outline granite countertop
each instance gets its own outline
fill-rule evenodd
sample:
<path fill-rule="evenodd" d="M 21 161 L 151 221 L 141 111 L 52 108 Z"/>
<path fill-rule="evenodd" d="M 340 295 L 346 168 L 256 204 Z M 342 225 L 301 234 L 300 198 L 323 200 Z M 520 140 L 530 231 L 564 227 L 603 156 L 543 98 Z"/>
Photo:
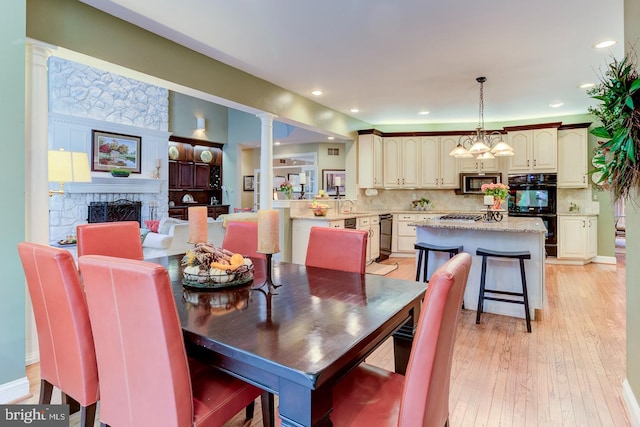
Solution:
<path fill-rule="evenodd" d="M 540 218 L 522 217 L 514 217 L 504 216 L 501 222 L 469 221 L 444 220 L 436 219 L 431 219 L 422 221 L 418 221 L 412 225 L 423 227 L 451 229 L 488 231 L 511 232 L 540 233 L 545 233 L 546 229 L 543 222 Z"/>

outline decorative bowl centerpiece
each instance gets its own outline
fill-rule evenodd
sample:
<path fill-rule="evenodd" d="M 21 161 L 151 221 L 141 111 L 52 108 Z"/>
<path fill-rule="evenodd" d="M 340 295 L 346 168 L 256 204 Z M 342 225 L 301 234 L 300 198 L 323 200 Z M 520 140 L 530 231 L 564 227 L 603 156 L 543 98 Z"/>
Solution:
<path fill-rule="evenodd" d="M 329 206 L 330 205 L 321 203 L 316 200 L 313 201 L 313 202 L 309 204 L 309 208 L 312 209 L 313 212 L 315 216 L 326 216 L 328 211 Z"/>
<path fill-rule="evenodd" d="M 245 284 L 253 280 L 254 267 L 251 259 L 240 254 L 231 252 L 222 248 L 218 248 L 208 243 L 197 243 L 193 249 L 186 252 L 181 263 L 183 267 L 183 284 L 190 287 L 201 288 L 214 288 L 227 287 Z"/>
<path fill-rule="evenodd" d="M 130 173 L 130 170 L 124 169 L 111 169 L 110 172 L 112 176 L 117 177 L 129 177 Z"/>

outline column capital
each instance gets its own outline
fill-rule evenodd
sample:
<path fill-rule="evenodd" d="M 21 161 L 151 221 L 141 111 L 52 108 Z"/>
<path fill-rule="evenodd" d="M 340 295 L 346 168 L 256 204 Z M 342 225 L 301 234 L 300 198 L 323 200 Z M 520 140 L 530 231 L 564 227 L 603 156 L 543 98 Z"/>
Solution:
<path fill-rule="evenodd" d="M 267 122 L 270 123 L 276 118 L 279 117 L 276 115 L 271 113 L 265 112 L 263 112 L 255 115 L 259 118 L 260 118 L 263 123 Z"/>

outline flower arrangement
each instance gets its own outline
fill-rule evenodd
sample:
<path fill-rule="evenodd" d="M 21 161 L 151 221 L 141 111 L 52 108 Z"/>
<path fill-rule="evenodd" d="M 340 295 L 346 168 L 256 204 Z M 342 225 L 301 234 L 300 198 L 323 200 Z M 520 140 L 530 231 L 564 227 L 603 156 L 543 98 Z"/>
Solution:
<path fill-rule="evenodd" d="M 290 182 L 286 180 L 281 183 L 280 187 L 280 191 L 283 191 L 288 199 L 290 199 L 293 191 L 293 186 Z"/>
<path fill-rule="evenodd" d="M 509 186 L 505 184 L 499 183 L 493 183 L 489 184 L 484 184 L 481 186 L 481 190 L 484 194 L 496 197 L 503 200 L 508 196 L 509 192 Z"/>
<path fill-rule="evenodd" d="M 432 204 L 430 200 L 424 197 L 419 198 L 421 199 L 414 200 L 411 202 L 411 206 L 415 209 L 421 210 L 425 210 L 429 208 Z"/>

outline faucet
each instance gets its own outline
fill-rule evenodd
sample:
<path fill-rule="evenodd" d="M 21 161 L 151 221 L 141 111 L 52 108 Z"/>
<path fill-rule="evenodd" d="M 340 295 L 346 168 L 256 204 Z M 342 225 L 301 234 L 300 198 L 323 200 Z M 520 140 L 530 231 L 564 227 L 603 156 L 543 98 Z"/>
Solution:
<path fill-rule="evenodd" d="M 354 200 L 346 199 L 338 199 L 338 213 L 352 213 L 353 209 L 355 206 L 355 202 Z M 349 203 L 348 210 L 344 206 L 347 202 Z"/>

